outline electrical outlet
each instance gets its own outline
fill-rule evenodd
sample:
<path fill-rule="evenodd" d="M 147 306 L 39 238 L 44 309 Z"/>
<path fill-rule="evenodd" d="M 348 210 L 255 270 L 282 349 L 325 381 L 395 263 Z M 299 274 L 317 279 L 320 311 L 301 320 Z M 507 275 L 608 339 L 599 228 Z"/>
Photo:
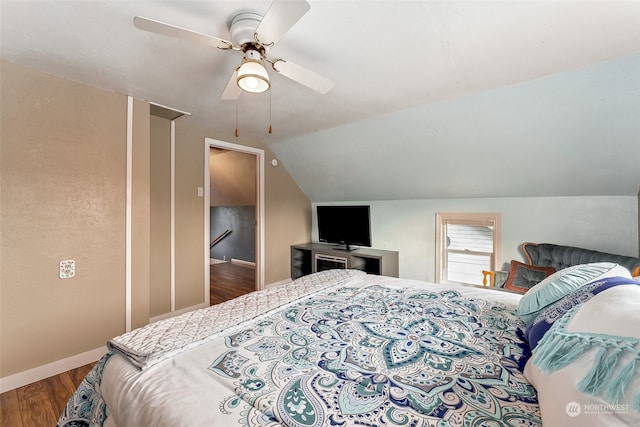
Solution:
<path fill-rule="evenodd" d="M 59 278 L 62 279 L 66 279 L 71 278 L 75 276 L 75 260 L 62 260 L 64 261 L 60 261 L 59 270 Z"/>

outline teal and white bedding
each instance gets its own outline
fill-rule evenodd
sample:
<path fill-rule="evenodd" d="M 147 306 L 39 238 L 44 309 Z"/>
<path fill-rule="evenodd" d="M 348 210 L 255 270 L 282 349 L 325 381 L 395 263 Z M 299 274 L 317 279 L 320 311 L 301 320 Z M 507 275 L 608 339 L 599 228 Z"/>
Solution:
<path fill-rule="evenodd" d="M 609 427 L 640 426 L 640 282 L 631 278 L 627 270 L 610 263 L 591 263 L 564 270 L 540 283 L 537 293 L 527 294 L 521 299 L 520 309 L 528 311 L 532 308 L 540 312 L 526 329 L 526 336 L 533 353 L 524 370 L 526 376 L 537 390 L 544 425 L 568 427 L 605 426 Z"/>
<path fill-rule="evenodd" d="M 521 372 L 529 354 L 517 330 L 526 327 L 515 312 L 521 295 L 470 287 L 449 286 L 335 270 L 304 277 L 281 287 L 244 297 L 206 310 L 236 313 L 230 318 L 216 314 L 218 324 L 203 324 L 190 329 L 188 340 L 165 325 L 149 325 L 145 330 L 111 340 L 112 352 L 100 363 L 70 401 L 58 425 L 68 426 L 92 425 L 117 426 L 338 426 L 542 426 L 536 392 Z M 191 328 L 181 320 L 172 320 L 180 328 Z M 209 313 L 198 313 L 196 319 L 212 318 Z M 262 304 L 262 309 L 248 308 L 249 304 Z M 245 319 L 237 318 L 240 305 Z"/>

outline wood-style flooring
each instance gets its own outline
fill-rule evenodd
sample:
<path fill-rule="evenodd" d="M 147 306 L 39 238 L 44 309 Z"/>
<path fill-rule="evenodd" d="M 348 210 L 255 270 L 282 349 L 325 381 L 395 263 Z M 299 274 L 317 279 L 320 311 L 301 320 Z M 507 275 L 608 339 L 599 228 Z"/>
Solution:
<path fill-rule="evenodd" d="M 0 427 L 54 427 L 67 402 L 78 386 L 94 364 L 89 364 L 55 376 L 0 394 Z M 211 265 L 210 294 L 210 301 L 212 305 L 232 299 L 255 290 L 255 267 L 241 264 L 227 262 Z"/>
<path fill-rule="evenodd" d="M 254 266 L 237 263 L 226 262 L 226 263 L 211 264 L 210 269 L 210 304 L 212 305 L 227 301 L 255 290 L 255 276 L 256 272 Z"/>
<path fill-rule="evenodd" d="M 89 364 L 37 382 L 0 394 L 0 426 L 13 427 L 54 427 L 67 402 L 83 379 L 95 364 Z"/>

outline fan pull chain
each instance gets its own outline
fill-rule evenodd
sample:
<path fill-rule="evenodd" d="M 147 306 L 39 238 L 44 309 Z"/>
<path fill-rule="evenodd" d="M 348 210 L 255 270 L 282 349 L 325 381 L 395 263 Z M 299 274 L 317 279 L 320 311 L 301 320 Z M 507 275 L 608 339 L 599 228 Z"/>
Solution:
<path fill-rule="evenodd" d="M 268 133 L 271 134 L 272 132 L 272 94 L 271 96 L 272 91 L 271 88 L 269 91 L 269 124 Z"/>
<path fill-rule="evenodd" d="M 238 87 L 236 84 L 235 89 L 236 93 L 235 102 L 235 136 L 236 138 L 239 137 L 238 122 Z"/>

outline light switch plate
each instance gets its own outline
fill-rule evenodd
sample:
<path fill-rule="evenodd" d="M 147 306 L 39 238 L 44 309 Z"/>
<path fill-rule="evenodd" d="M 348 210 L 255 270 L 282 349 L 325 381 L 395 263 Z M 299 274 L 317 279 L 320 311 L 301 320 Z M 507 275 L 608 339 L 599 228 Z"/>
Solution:
<path fill-rule="evenodd" d="M 75 261 L 73 260 L 62 260 L 64 261 L 60 261 L 59 271 L 59 275 L 60 279 L 66 279 L 71 278 L 75 276 Z"/>

